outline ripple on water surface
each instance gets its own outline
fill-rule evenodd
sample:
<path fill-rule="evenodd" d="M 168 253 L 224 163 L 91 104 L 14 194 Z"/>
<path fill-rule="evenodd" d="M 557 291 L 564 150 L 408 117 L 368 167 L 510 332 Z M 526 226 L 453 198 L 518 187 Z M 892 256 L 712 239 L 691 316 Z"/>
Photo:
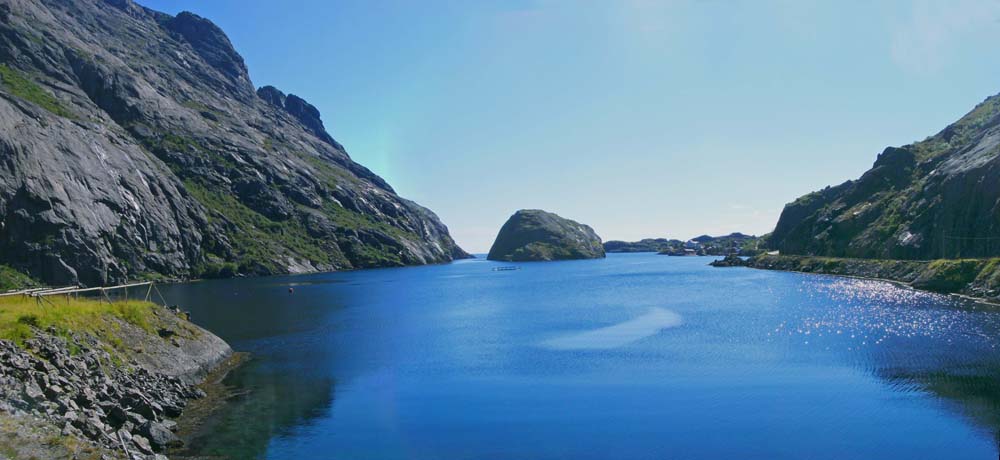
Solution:
<path fill-rule="evenodd" d="M 784 338 L 799 341 L 803 344 L 863 352 L 857 357 L 876 357 L 879 363 L 874 366 L 899 365 L 911 366 L 918 363 L 910 361 L 934 362 L 934 356 L 939 355 L 955 365 L 967 357 L 979 357 L 996 349 L 1000 330 L 1000 318 L 992 307 L 916 290 L 882 281 L 855 279 L 830 279 L 819 282 L 808 280 L 803 282 L 801 289 L 811 305 L 804 305 L 801 313 L 777 324 L 769 334 L 773 338 Z M 888 341 L 893 341 L 893 347 L 886 347 Z M 912 352 L 918 348 L 924 350 L 918 353 Z"/>
<path fill-rule="evenodd" d="M 1000 429 L 1000 316 L 997 309 L 877 281 L 733 268 L 707 268 L 705 259 L 611 254 L 604 260 L 524 264 L 521 270 L 496 273 L 488 261 L 292 277 L 214 281 L 164 287 L 164 296 L 191 308 L 196 319 L 255 356 L 254 365 L 243 367 L 227 382 L 245 393 L 205 428 L 196 453 L 217 458 L 463 459 L 498 458 L 564 459 L 755 458 L 781 459 L 904 458 L 994 459 Z"/>

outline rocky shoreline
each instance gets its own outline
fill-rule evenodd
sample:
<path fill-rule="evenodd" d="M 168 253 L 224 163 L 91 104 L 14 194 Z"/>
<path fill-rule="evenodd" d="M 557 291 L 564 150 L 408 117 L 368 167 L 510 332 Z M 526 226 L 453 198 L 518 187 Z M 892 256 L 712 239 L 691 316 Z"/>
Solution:
<path fill-rule="evenodd" d="M 34 329 L 34 337 L 19 344 L 3 339 L 0 344 L 0 457 L 35 458 L 165 459 L 164 452 L 182 445 L 174 419 L 180 416 L 190 401 L 204 397 L 205 393 L 196 386 L 213 369 L 228 359 L 233 352 L 223 340 L 187 321 L 179 312 L 154 306 L 155 329 L 153 333 L 121 320 L 112 340 L 92 334 Z"/>
<path fill-rule="evenodd" d="M 875 279 L 900 283 L 919 289 L 940 293 L 958 295 L 992 303 L 1000 301 L 1000 259 L 945 259 L 929 261 L 921 260 L 894 260 L 838 258 L 791 255 L 770 255 L 764 254 L 747 259 L 731 258 L 716 261 L 711 264 L 719 267 L 742 266 L 760 269 L 800 272 Z"/>

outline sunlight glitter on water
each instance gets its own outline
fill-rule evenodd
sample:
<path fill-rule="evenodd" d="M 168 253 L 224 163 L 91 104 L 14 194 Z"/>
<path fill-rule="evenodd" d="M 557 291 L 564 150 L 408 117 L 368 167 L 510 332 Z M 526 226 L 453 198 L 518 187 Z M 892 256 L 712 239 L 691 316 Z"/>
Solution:
<path fill-rule="evenodd" d="M 792 320 L 781 322 L 767 335 L 772 336 L 799 336 L 805 345 L 810 340 L 833 336 L 847 341 L 850 347 L 867 347 L 879 345 L 891 338 L 940 340 L 947 345 L 960 337 L 966 346 L 994 349 L 998 343 L 996 332 L 1000 327 L 995 315 L 986 316 L 972 304 L 953 300 L 943 295 L 920 291 L 882 281 L 855 279 L 834 279 L 826 282 L 806 281 L 800 289 L 824 308 L 809 308 L 798 321 Z"/>

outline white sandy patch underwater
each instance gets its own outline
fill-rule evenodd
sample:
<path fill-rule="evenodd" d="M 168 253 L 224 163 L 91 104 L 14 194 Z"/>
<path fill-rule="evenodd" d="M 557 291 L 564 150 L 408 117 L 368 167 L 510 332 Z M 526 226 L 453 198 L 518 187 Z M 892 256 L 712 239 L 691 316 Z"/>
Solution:
<path fill-rule="evenodd" d="M 542 346 L 554 349 L 565 350 L 596 349 L 609 349 L 623 346 L 656 334 L 665 329 L 680 326 L 683 321 L 680 315 L 672 311 L 661 308 L 652 308 L 649 312 L 638 317 L 608 327 L 574 333 L 550 339 L 541 343 Z"/>

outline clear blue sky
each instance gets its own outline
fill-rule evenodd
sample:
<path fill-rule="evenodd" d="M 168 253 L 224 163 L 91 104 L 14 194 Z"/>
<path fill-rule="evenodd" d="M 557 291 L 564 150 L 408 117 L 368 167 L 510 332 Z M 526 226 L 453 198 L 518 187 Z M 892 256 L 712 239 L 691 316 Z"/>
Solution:
<path fill-rule="evenodd" d="M 991 2 L 621 1 L 487 1 L 139 0 L 143 4 L 172 14 L 187 9 L 212 20 L 224 29 L 246 61 L 255 86 L 269 84 L 303 97 L 319 108 L 327 128 L 357 160 L 388 180 L 400 194 L 435 210 L 465 249 L 485 253 L 506 217 L 518 208 L 543 208 L 591 225 L 605 239 L 680 238 L 737 231 L 761 234 L 771 230 L 784 204 L 807 192 L 860 176 L 885 146 L 904 144 L 933 134 L 1000 89 L 1000 4 Z"/>

